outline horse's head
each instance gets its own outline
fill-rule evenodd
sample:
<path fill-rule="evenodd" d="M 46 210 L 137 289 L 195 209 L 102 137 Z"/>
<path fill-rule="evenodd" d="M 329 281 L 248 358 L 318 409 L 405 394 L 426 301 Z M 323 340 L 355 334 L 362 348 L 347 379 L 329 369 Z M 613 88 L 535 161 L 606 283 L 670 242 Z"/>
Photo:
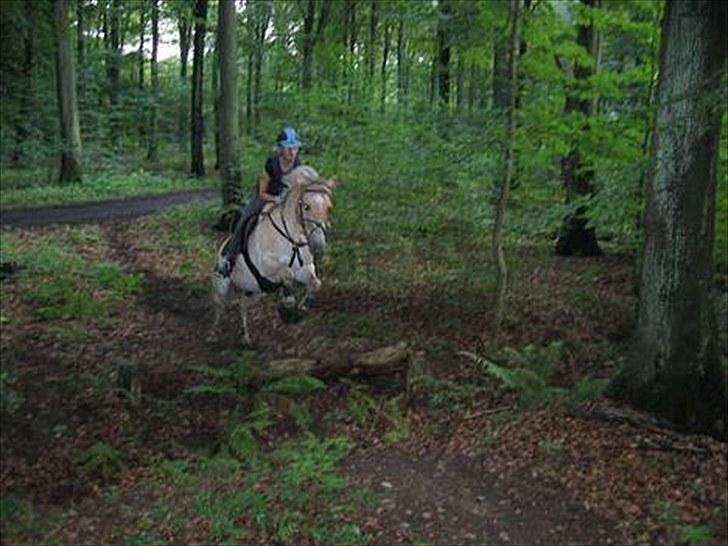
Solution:
<path fill-rule="evenodd" d="M 311 251 L 316 258 L 324 254 L 326 246 L 326 233 L 329 223 L 329 215 L 332 208 L 331 194 L 337 183 L 336 179 L 322 179 L 312 167 L 302 166 L 294 170 L 284 180 L 289 187 L 289 198 L 292 205 L 296 205 L 296 216 L 306 236 Z"/>

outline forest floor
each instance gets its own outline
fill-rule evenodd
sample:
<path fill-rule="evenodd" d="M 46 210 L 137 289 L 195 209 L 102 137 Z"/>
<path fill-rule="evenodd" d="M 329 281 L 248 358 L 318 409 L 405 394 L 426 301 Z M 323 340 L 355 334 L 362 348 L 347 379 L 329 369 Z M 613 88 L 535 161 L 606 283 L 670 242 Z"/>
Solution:
<path fill-rule="evenodd" d="M 407 294 L 407 302 L 383 302 L 374 294 L 347 292 L 325 284 L 310 315 L 297 325 L 281 325 L 271 298 L 250 313 L 254 336 L 256 365 L 286 357 L 306 357 L 326 361 L 356 351 L 376 349 L 381 343 L 365 336 L 342 338 L 315 317 L 342 311 L 353 320 L 364 314 L 383 313 L 410 336 L 405 340 L 420 357 L 433 387 L 408 393 L 405 376 L 329 379 L 325 389 L 288 398 L 267 396 L 268 422 L 256 428 L 250 461 L 268 452 L 277 454 L 273 466 L 233 466 L 193 475 L 192 469 L 229 448 L 230 418 L 242 409 L 255 416 L 252 391 L 198 388 L 207 378 L 199 366 L 225 371 L 242 357 L 232 312 L 217 343 L 204 342 L 210 318 L 206 291 L 183 284 L 174 277 L 179 265 L 174 254 L 162 259 L 145 245 L 144 235 L 130 219 L 106 220 L 102 225 L 103 240 L 90 251 L 143 275 L 142 291 L 119 307 L 113 319 L 84 325 L 76 337 L 44 320 L 2 324 L 3 369 L 14 370 L 13 391 L 23 398 L 18 412 L 3 416 L 0 491 L 3 495 L 2 544 L 33 542 L 73 544 L 221 543 L 524 544 L 726 544 L 728 508 L 726 445 L 704 436 L 682 434 L 621 416 L 630 414 L 601 397 L 575 409 L 554 401 L 530 410 L 521 409 L 513 396 L 492 387 L 455 348 L 477 349 L 554 341 L 565 324 L 573 325 L 573 345 L 579 347 L 562 375 L 567 376 L 584 361 L 593 375 L 614 372 L 588 341 L 596 338 L 620 347 L 629 339 L 633 302 L 630 258 L 616 255 L 592 259 L 534 261 L 528 275 L 515 282 L 510 304 L 521 312 L 495 337 L 487 318 L 478 318 L 467 301 L 438 301 L 434 294 Z M 293 471 L 305 473 L 304 463 L 338 448 L 334 443 L 309 444 L 288 467 L 281 446 L 297 438 L 344 439 L 347 447 L 329 481 L 289 479 Z M 577 312 L 564 305 L 564 294 L 580 278 L 598 299 Z M 456 330 L 443 330 L 439 324 L 444 316 L 459 318 Z M 13 271 L 2 279 L 3 294 L 13 292 Z M 110 446 L 109 454 L 89 452 L 92 445 Z M 127 390 L 130 383 L 140 392 L 135 403 Z M 243 489 L 261 497 L 234 497 Z M 322 530 L 335 519 L 337 529 Z M 296 494 L 308 493 L 304 505 Z"/>

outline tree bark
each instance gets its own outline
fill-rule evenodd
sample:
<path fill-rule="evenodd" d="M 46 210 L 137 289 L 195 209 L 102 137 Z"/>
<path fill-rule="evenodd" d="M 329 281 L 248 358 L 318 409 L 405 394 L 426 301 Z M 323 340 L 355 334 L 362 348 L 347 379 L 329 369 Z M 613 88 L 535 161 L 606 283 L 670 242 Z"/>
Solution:
<path fill-rule="evenodd" d="M 226 210 L 236 204 L 241 190 L 241 176 L 239 150 L 237 78 L 236 62 L 237 58 L 236 21 L 234 0 L 220 0 L 218 6 L 218 34 L 220 77 L 220 165 L 219 172 L 223 183 L 222 188 L 223 205 Z"/>
<path fill-rule="evenodd" d="M 19 115 L 16 119 L 15 128 L 16 137 L 11 159 L 16 166 L 24 161 L 24 150 L 27 145 L 30 132 L 28 128 L 32 126 L 33 104 L 33 90 L 34 46 L 32 22 L 34 17 L 32 2 L 28 2 L 24 5 L 23 32 L 23 42 L 22 89 L 20 100 Z"/>
<path fill-rule="evenodd" d="M 381 84 L 380 107 L 380 112 L 384 113 L 385 111 L 387 90 L 387 68 L 390 46 L 390 27 L 389 23 L 384 23 L 384 42 L 383 46 L 381 67 L 380 74 Z"/>
<path fill-rule="evenodd" d="M 112 0 L 110 8 L 110 20 L 107 44 L 106 70 L 108 86 L 109 106 L 109 135 L 113 148 L 118 148 L 120 140 L 120 123 L 121 119 L 119 109 L 119 90 L 121 62 L 120 13 L 120 0 Z"/>
<path fill-rule="evenodd" d="M 406 42 L 404 21 L 400 20 L 398 25 L 397 38 L 397 90 L 398 104 L 402 106 L 406 104 L 407 91 Z"/>
<path fill-rule="evenodd" d="M 84 33 L 85 29 L 84 10 L 84 0 L 77 0 L 76 4 L 77 26 L 77 63 L 79 67 L 82 67 L 85 61 L 85 40 Z"/>
<path fill-rule="evenodd" d="M 259 127 L 260 119 L 260 105 L 262 93 L 262 78 L 265 38 L 272 14 L 271 9 L 271 5 L 268 1 L 258 5 L 255 30 L 256 29 L 255 35 L 256 39 L 254 55 L 254 74 L 255 74 L 253 90 L 253 120 L 255 128 Z"/>
<path fill-rule="evenodd" d="M 565 217 L 557 235 L 555 246 L 556 253 L 563 256 L 593 256 L 602 254 L 593 227 L 588 227 L 588 207 L 584 205 Z M 570 203 L 576 198 L 589 196 L 593 194 L 594 171 L 583 159 L 578 142 L 574 142 L 570 151 L 561 161 L 562 179 L 566 195 L 566 204 Z M 583 91 L 587 80 L 598 71 L 600 56 L 600 40 L 599 33 L 593 24 L 579 25 L 576 43 L 586 50 L 593 58 L 593 67 L 577 64 L 574 69 L 575 84 L 578 91 Z M 582 98 L 573 93 L 566 96 L 565 116 L 576 115 L 580 117 L 581 126 L 578 139 L 589 129 L 590 118 L 595 114 L 597 97 Z M 581 0 L 582 4 L 590 9 L 601 8 L 601 0 Z"/>
<path fill-rule="evenodd" d="M 510 192 L 514 169 L 516 117 L 518 51 L 520 28 L 520 16 L 522 0 L 511 0 L 511 18 L 510 45 L 508 55 L 508 107 L 506 111 L 506 135 L 505 162 L 506 168 L 504 177 L 499 189 L 499 196 L 496 206 L 492 242 L 493 253 L 498 269 L 498 285 L 495 326 L 497 330 L 501 326 L 505 310 L 505 300 L 507 288 L 508 272 L 503 245 L 503 230 L 506 207 Z"/>
<path fill-rule="evenodd" d="M 159 38 L 159 0 L 152 0 L 152 44 L 151 69 L 152 102 L 150 110 L 149 131 L 149 143 L 147 159 L 155 162 L 158 158 L 158 138 L 157 134 L 158 130 L 159 84 L 158 52 Z"/>
<path fill-rule="evenodd" d="M 203 98 L 204 68 L 204 52 L 208 0 L 195 0 L 193 15 L 194 15 L 194 41 L 191 107 L 191 171 L 197 178 L 205 177 L 204 152 L 203 148 L 204 138 Z"/>
<path fill-rule="evenodd" d="M 440 105 L 445 107 L 449 107 L 450 91 L 450 8 L 449 0 L 439 0 L 438 4 L 439 10 L 439 14 L 437 26 L 437 48 L 436 75 L 437 95 Z"/>
<path fill-rule="evenodd" d="M 69 0 L 54 0 L 54 17 L 56 40 L 56 68 L 57 90 L 60 118 L 61 154 L 59 182 L 80 182 L 82 178 L 81 163 L 81 141 L 76 90 L 75 70 L 68 29 L 68 18 Z"/>
<path fill-rule="evenodd" d="M 637 328 L 622 374 L 615 384 L 617 392 L 639 407 L 658 413 L 686 428 L 726 436 L 726 380 L 717 345 L 717 328 L 711 296 L 713 284 L 713 251 L 717 164 L 726 55 L 725 40 L 728 4 L 708 0 L 668 0 L 663 20 L 657 96 L 658 109 L 655 122 L 652 149 L 654 165 L 647 182 Z"/>
<path fill-rule="evenodd" d="M 251 374 L 249 381 L 253 384 L 291 376 L 308 375 L 324 379 L 329 377 L 346 375 L 364 377 L 407 372 L 410 365 L 411 358 L 410 351 L 406 343 L 401 342 L 394 345 L 380 348 L 369 352 L 357 355 L 352 355 L 332 361 L 324 362 L 310 358 L 289 358 L 271 361 Z"/>
<path fill-rule="evenodd" d="M 182 11 L 177 15 L 179 16 L 178 27 L 180 54 L 180 68 L 179 77 L 181 98 L 180 96 L 178 115 L 178 142 L 181 148 L 184 152 L 188 139 L 188 119 L 190 112 L 188 108 L 189 100 L 188 98 L 189 86 L 187 75 L 188 60 L 191 38 L 191 27 L 188 13 Z"/>

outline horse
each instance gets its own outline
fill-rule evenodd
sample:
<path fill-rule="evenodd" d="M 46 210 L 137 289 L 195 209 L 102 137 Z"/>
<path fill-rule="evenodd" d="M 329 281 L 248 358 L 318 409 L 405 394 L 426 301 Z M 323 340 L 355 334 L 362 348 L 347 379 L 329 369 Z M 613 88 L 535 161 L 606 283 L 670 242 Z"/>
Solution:
<path fill-rule="evenodd" d="M 212 300 L 214 315 L 208 339 L 214 342 L 219 323 L 225 310 L 237 297 L 240 315 L 240 331 L 244 346 L 250 346 L 252 342 L 247 321 L 247 310 L 267 293 L 276 292 L 282 295 L 279 313 L 285 321 L 286 311 L 298 318 L 306 309 L 306 303 L 312 295 L 320 289 L 321 283 L 316 274 L 314 259 L 323 256 L 326 246 L 326 235 L 329 224 L 328 216 L 332 207 L 331 194 L 337 183 L 336 178 L 324 179 L 310 166 L 300 166 L 284 177 L 283 181 L 288 188 L 276 203 L 266 204 L 258 216 L 251 219 L 255 223 L 243 244 L 243 253 L 236 257 L 233 268 L 228 277 L 214 272 L 212 280 Z M 217 249 L 217 272 L 226 261 L 223 251 L 230 237 Z"/>

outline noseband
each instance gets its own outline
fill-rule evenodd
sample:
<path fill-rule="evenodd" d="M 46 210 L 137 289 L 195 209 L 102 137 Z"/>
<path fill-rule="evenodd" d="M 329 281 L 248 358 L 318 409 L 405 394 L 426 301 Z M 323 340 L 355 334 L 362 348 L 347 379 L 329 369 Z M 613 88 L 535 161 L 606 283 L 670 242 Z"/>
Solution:
<path fill-rule="evenodd" d="M 303 210 L 304 204 L 303 199 L 303 195 L 307 193 L 318 193 L 330 195 L 329 189 L 304 189 L 301 193 L 296 205 L 296 218 L 298 223 L 301 227 L 305 237 L 305 241 L 298 241 L 294 239 L 287 224 L 284 213 L 288 195 L 284 198 L 283 203 L 276 208 L 280 207 L 280 216 L 282 227 L 275 222 L 272 215 L 272 210 L 264 214 L 269 218 L 272 225 L 277 232 L 292 245 L 292 255 L 289 264 L 290 268 L 297 259 L 299 266 L 303 266 L 303 260 L 300 254 L 300 248 L 310 246 L 310 240 L 313 234 L 320 229 L 326 236 L 326 228 L 325 223 L 315 219 L 306 217 Z M 306 232 L 306 223 L 313 224 L 313 228 Z"/>

